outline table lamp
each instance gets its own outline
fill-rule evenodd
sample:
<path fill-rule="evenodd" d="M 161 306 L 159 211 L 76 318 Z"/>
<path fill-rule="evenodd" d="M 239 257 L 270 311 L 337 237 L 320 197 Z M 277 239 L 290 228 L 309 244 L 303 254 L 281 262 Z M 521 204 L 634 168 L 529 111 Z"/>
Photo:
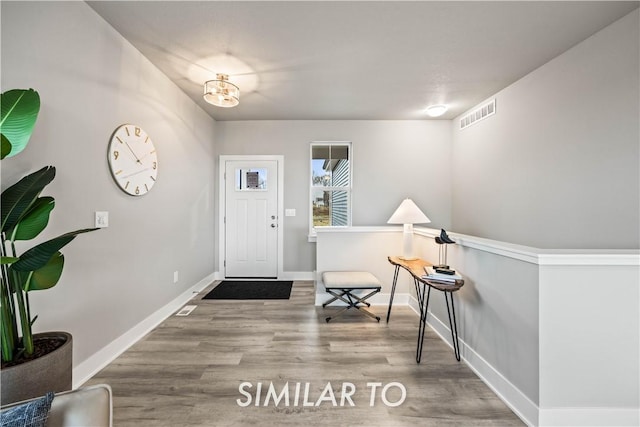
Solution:
<path fill-rule="evenodd" d="M 411 199 L 407 198 L 400 205 L 386 223 L 391 224 L 403 224 L 403 254 L 401 259 L 408 260 L 414 260 L 419 258 L 413 255 L 413 224 L 431 223 L 429 219 L 417 206 Z"/>

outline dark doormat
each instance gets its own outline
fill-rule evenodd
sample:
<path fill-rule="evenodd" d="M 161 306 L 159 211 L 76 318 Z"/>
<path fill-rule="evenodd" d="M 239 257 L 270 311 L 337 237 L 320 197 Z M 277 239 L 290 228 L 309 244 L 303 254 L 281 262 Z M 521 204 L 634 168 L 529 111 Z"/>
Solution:
<path fill-rule="evenodd" d="M 289 299 L 293 281 L 238 281 L 224 280 L 206 295 L 202 299 L 244 300 L 279 299 Z"/>

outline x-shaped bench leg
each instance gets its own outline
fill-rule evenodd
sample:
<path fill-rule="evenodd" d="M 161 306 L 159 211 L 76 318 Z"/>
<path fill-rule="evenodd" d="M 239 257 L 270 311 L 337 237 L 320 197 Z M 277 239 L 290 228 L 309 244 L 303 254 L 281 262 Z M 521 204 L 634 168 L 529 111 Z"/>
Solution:
<path fill-rule="evenodd" d="M 356 308 L 359 312 L 372 318 L 379 322 L 380 317 L 375 315 L 364 308 L 364 306 L 370 307 L 370 303 L 366 302 L 367 299 L 379 292 L 379 289 L 374 290 L 368 294 L 362 297 L 353 294 L 354 289 L 350 289 L 344 288 L 341 294 L 338 294 L 331 289 L 327 289 L 327 292 L 334 296 L 332 299 L 324 303 L 323 307 L 337 300 L 340 300 L 344 302 L 348 305 L 333 316 L 325 318 L 327 323 L 333 318 L 336 318 L 346 311 L 352 308 Z"/>

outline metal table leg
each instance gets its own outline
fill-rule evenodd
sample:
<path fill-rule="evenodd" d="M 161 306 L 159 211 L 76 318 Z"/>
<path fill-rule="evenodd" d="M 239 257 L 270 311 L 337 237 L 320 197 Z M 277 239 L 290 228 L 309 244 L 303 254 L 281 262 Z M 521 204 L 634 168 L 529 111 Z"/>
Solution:
<path fill-rule="evenodd" d="M 421 292 L 420 289 L 420 282 L 415 280 L 416 291 L 420 308 L 420 317 L 418 338 L 416 354 L 416 362 L 420 364 L 421 358 L 425 331 L 426 329 L 426 324 L 431 287 L 423 284 Z M 424 296 L 426 290 L 426 298 Z"/>
<path fill-rule="evenodd" d="M 399 270 L 399 266 L 396 265 L 395 268 L 393 280 L 392 284 L 392 288 L 391 292 L 390 299 L 387 316 L 387 323 L 389 322 L 391 309 L 392 307 L 394 297 L 397 281 Z"/>
<path fill-rule="evenodd" d="M 420 311 L 419 329 L 416 353 L 416 361 L 420 364 L 428 313 L 428 308 L 431 288 L 443 292 L 445 295 L 455 358 L 459 361 L 461 360 L 461 354 L 454 303 L 453 293 L 461 288 L 464 284 L 464 280 L 459 280 L 443 283 L 437 280 L 431 280 L 424 275 L 424 268 L 432 265 L 421 259 L 407 260 L 397 256 L 389 256 L 388 261 L 395 266 L 391 296 L 387 316 L 387 322 L 389 322 L 391 307 L 394 296 L 397 283 L 399 268 L 401 267 L 409 272 L 413 278 Z M 451 307 L 449 307 L 449 299 L 451 299 Z M 446 244 L 444 248 L 446 251 Z"/>
<path fill-rule="evenodd" d="M 456 318 L 455 313 L 455 309 L 453 297 L 453 292 L 444 292 L 449 320 L 455 357 L 456 357 L 457 361 L 460 361 L 460 350 Z M 451 311 L 450 313 L 449 306 L 449 298 L 451 299 Z M 452 316 L 453 318 L 453 324 L 452 321 Z M 449 295 L 448 299 L 447 295 Z"/>

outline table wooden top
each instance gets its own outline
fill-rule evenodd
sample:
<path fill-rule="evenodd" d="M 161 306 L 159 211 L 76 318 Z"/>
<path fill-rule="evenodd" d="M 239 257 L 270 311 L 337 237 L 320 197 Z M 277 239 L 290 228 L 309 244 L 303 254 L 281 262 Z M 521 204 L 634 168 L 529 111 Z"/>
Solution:
<path fill-rule="evenodd" d="M 422 259 L 406 260 L 398 256 L 389 256 L 388 261 L 392 264 L 401 267 L 409 272 L 413 277 L 419 281 L 439 290 L 451 292 L 456 291 L 464 285 L 464 280 L 457 280 L 451 284 L 445 283 L 447 284 L 436 282 L 421 277 L 427 274 L 424 267 L 430 267 L 432 264 Z"/>

